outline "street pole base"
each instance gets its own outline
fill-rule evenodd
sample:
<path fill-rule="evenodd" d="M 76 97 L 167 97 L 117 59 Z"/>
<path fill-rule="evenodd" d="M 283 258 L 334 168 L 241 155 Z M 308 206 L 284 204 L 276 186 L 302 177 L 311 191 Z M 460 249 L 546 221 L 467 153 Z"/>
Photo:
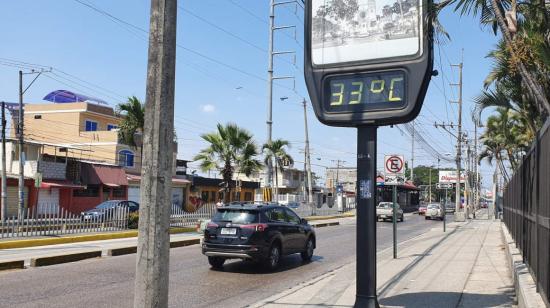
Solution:
<path fill-rule="evenodd" d="M 357 295 L 356 296 L 356 300 L 354 306 L 354 308 L 378 308 L 380 307 L 376 296 L 372 297 Z"/>
<path fill-rule="evenodd" d="M 454 215 L 454 220 L 457 222 L 464 222 L 466 219 L 465 212 L 455 212 Z"/>

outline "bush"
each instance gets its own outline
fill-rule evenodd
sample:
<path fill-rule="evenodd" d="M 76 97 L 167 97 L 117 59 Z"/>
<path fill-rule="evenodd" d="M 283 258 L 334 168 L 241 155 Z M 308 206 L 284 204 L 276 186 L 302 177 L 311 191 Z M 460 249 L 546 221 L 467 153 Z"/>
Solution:
<path fill-rule="evenodd" d="M 132 212 L 134 213 L 130 213 L 128 217 L 128 228 L 131 229 L 137 229 L 138 227 L 139 216 L 139 212 Z"/>

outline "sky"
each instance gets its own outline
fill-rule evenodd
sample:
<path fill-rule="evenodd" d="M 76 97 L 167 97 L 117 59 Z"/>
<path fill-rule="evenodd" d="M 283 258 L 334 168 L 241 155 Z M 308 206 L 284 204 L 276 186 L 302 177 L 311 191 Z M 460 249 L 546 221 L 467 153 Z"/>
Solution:
<path fill-rule="evenodd" d="M 18 102 L 18 71 L 22 65 L 28 72 L 30 68 L 51 67 L 53 72 L 42 74 L 25 94 L 24 103 L 46 103 L 42 98 L 52 90 L 65 89 L 100 98 L 114 106 L 132 95 L 144 100 L 147 62 L 147 35 L 150 7 L 149 0 L 0 0 L 0 10 L 4 13 L 0 21 L 2 47 L 0 51 L 0 100 Z M 178 140 L 178 158 L 189 160 L 206 145 L 199 136 L 214 130 L 217 123 L 234 122 L 252 132 L 259 146 L 266 141 L 268 42 L 268 30 L 269 0 L 180 0 L 178 12 L 175 111 L 175 123 Z M 275 51 L 294 51 L 296 55 L 280 55 L 275 57 L 274 76 L 291 76 L 295 79 L 276 80 L 273 97 L 273 137 L 289 140 L 292 146 L 290 151 L 300 169 L 303 165 L 304 130 L 302 100 L 306 98 L 313 172 L 324 176 L 326 167 L 335 167 L 338 161 L 347 167 L 356 165 L 356 129 L 324 126 L 316 119 L 310 104 L 303 76 L 303 9 L 293 6 L 277 6 L 275 17 L 276 26 L 295 25 L 296 29 L 278 30 L 275 35 Z M 463 111 L 464 127 L 470 138 L 474 135 L 471 113 L 475 105 L 472 101 L 480 92 L 491 65 L 486 56 L 498 40 L 491 30 L 480 27 L 477 19 L 469 16 L 461 17 L 450 8 L 443 11 L 440 20 L 452 39 L 436 46 L 434 67 L 439 71 L 438 77 L 433 77 L 420 115 L 415 121 L 416 134 L 422 136 L 440 155 L 449 159 L 440 163 L 441 167 L 454 167 L 455 143 L 447 132 L 433 126 L 434 122 L 457 123 L 457 105 L 448 101 L 458 99 L 458 88 L 449 84 L 458 82 L 458 69 L 449 65 L 460 63 L 463 48 Z M 403 154 L 408 161 L 411 157 L 411 138 L 404 125 L 378 129 L 378 167 L 382 170 L 384 154 Z M 437 165 L 437 158 L 416 141 L 414 165 Z M 482 168 L 483 187 L 490 188 L 493 167 L 483 161 Z M 29 83 L 34 76 L 25 75 L 25 84 Z M 198 163 L 191 162 L 190 169 L 197 169 Z"/>

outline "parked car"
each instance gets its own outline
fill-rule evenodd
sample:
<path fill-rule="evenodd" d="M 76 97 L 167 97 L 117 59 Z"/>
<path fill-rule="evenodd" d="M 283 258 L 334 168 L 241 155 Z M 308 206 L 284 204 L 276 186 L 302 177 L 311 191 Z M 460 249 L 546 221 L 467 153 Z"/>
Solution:
<path fill-rule="evenodd" d="M 418 214 L 421 215 L 425 215 L 427 208 L 427 206 L 425 205 L 420 205 L 418 209 Z"/>
<path fill-rule="evenodd" d="M 388 220 L 393 220 L 393 202 L 380 202 L 377 207 L 376 210 L 377 217 L 377 221 L 381 219 L 384 221 Z M 397 208 L 397 219 L 402 222 L 404 221 L 404 215 L 403 211 L 400 207 L 399 204 L 396 204 Z"/>
<path fill-rule="evenodd" d="M 135 212 L 139 210 L 139 204 L 133 201 L 125 200 L 109 200 L 101 203 L 92 209 L 85 211 L 81 213 L 81 220 L 100 220 L 104 218 L 115 214 L 118 209 L 128 208 L 129 213 Z"/>
<path fill-rule="evenodd" d="M 425 216 L 425 219 L 436 219 L 443 220 L 445 215 L 445 213 L 442 207 L 439 203 L 431 203 L 433 204 L 428 204 Z"/>
<path fill-rule="evenodd" d="M 227 259 L 237 259 L 257 261 L 262 263 L 270 270 L 277 268 L 282 256 L 291 254 L 300 253 L 303 260 L 307 262 L 311 260 L 316 246 L 316 235 L 314 229 L 305 219 L 301 218 L 289 208 L 277 205 L 243 204 L 245 205 L 230 205 L 219 209 L 207 225 L 204 234 L 202 246 L 202 253 L 207 256 L 210 264 L 214 269 L 221 269 Z"/>
<path fill-rule="evenodd" d="M 448 213 L 454 213 L 456 209 L 455 208 L 455 204 L 447 203 L 445 206 L 445 212 Z"/>

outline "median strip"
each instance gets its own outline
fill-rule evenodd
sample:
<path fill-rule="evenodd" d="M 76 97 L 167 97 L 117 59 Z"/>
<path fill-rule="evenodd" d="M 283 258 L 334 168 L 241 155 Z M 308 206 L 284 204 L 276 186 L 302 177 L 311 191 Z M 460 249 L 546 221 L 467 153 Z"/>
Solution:
<path fill-rule="evenodd" d="M 14 261 L 0 262 L 0 271 L 15 269 L 24 269 L 24 261 L 22 260 L 16 260 L 18 261 Z"/>
<path fill-rule="evenodd" d="M 0 241 L 0 249 L 7 249 L 31 247 L 52 245 L 73 243 L 93 241 L 117 239 L 137 237 L 139 231 L 135 230 L 127 231 L 96 234 L 80 235 L 56 237 L 25 239 L 12 240 Z M 196 228 L 186 227 L 179 227 L 175 228 L 170 228 L 170 234 L 177 234 L 182 233 L 195 232 Z"/>
<path fill-rule="evenodd" d="M 35 258 L 31 258 L 30 266 L 33 267 L 47 266 L 52 265 L 73 262 L 82 260 L 86 259 L 95 258 L 101 257 L 102 252 L 100 251 L 94 251 L 75 253 L 53 256 Z"/>

